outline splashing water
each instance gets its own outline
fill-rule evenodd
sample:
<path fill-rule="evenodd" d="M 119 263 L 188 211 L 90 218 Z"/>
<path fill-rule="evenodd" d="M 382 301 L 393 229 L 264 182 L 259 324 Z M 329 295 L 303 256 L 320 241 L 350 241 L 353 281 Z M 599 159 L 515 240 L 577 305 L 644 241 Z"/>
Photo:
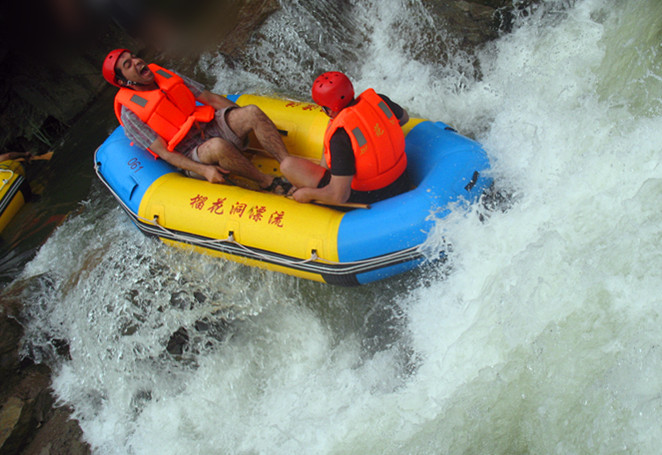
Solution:
<path fill-rule="evenodd" d="M 478 53 L 479 78 L 470 55 L 457 50 L 419 1 L 371 1 L 314 3 L 289 0 L 265 25 L 235 69 L 225 68 L 222 57 L 206 56 L 218 80 L 216 92 L 274 91 L 305 98 L 315 74 L 328 69 L 347 70 L 359 91 L 373 86 L 418 115 L 447 122 L 486 145 L 498 185 L 511 197 L 506 209 L 489 211 L 478 205 L 468 214 L 456 211 L 430 235 L 430 242 L 450 241 L 454 247 L 450 263 L 358 289 L 333 288 L 168 248 L 141 235 L 99 186 L 94 188 L 90 202 L 51 237 L 15 284 L 28 302 L 26 351 L 55 367 L 54 389 L 61 402 L 70 404 L 96 454 L 319 453 L 655 453 L 662 419 L 662 336 L 658 325 L 662 271 L 662 170 L 658 165 L 662 140 L 662 5 L 657 0 L 548 2 L 519 20 L 515 29 Z"/>

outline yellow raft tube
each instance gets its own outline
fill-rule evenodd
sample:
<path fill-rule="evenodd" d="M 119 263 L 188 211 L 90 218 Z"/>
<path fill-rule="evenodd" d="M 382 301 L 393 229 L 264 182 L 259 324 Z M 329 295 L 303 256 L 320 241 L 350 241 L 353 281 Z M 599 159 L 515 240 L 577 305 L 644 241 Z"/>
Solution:
<path fill-rule="evenodd" d="M 25 172 L 21 164 L 17 161 L 11 160 L 0 162 L 0 232 L 2 232 L 7 225 L 25 203 L 26 197 L 22 190 L 27 183 L 25 179 Z"/>

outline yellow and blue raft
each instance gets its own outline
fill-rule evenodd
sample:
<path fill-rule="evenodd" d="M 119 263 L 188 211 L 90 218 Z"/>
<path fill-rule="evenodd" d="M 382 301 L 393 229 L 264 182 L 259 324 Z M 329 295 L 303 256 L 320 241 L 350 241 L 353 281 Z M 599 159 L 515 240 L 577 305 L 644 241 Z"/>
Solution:
<path fill-rule="evenodd" d="M 369 283 L 411 270 L 426 260 L 420 249 L 433 225 L 432 213 L 437 220 L 449 214 L 449 204 L 459 200 L 475 201 L 492 182 L 485 174 L 490 163 L 480 144 L 461 135 L 444 123 L 411 118 L 405 126 L 408 172 L 414 188 L 403 194 L 371 205 L 369 209 L 340 210 L 313 204 L 301 204 L 286 197 L 228 185 L 213 184 L 186 176 L 162 160 L 131 144 L 119 126 L 95 152 L 95 170 L 138 227 L 146 234 L 156 236 L 168 244 L 190 246 L 204 252 L 242 263 L 326 283 L 349 286 Z M 257 105 L 274 121 L 290 153 L 319 162 L 328 118 L 315 104 L 251 95 L 237 95 L 228 98 L 240 105 Z M 263 152 L 256 151 L 251 159 L 264 173 L 279 175 L 278 163 Z"/>
<path fill-rule="evenodd" d="M 0 162 L 0 232 L 2 232 L 7 225 L 25 203 L 27 197 L 24 193 L 27 182 L 25 178 L 25 172 L 21 164 L 17 161 L 11 160 Z"/>

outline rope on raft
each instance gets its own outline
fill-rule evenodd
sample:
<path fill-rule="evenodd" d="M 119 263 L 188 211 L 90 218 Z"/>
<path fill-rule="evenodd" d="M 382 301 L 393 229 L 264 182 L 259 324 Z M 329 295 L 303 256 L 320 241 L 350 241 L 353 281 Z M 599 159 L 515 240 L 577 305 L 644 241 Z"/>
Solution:
<path fill-rule="evenodd" d="M 146 225 L 140 229 L 148 233 L 147 225 L 155 229 L 149 232 L 154 235 L 189 244 L 212 249 L 224 245 L 232 245 L 245 252 L 247 257 L 264 261 L 288 267 L 297 267 L 312 263 L 312 268 L 304 268 L 307 272 L 316 273 L 323 273 L 331 275 L 345 275 L 349 273 L 360 273 L 375 268 L 421 258 L 420 246 L 416 246 L 386 254 L 378 257 L 355 261 L 342 262 L 332 261 L 319 257 L 316 251 L 312 249 L 310 259 L 293 259 L 277 254 L 265 254 L 259 250 L 248 247 L 236 241 L 231 231 L 226 239 L 213 239 L 187 234 L 183 235 L 158 224 L 158 216 L 150 220 L 139 215 L 131 210 L 114 191 L 101 175 L 95 163 L 95 171 L 101 180 L 115 197 L 123 208 L 134 220 Z M 323 264 L 343 268 L 335 269 L 324 268 Z"/>

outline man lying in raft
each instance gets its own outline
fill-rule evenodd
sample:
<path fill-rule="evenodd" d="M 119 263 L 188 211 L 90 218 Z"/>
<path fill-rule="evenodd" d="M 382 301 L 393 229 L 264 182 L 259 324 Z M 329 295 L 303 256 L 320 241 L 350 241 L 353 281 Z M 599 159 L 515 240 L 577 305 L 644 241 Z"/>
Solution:
<path fill-rule="evenodd" d="M 312 99 L 320 105 L 331 119 L 324 136 L 324 155 L 321 166 L 308 162 L 307 182 L 299 180 L 300 173 L 294 173 L 290 181 L 299 189 L 293 193 L 293 198 L 300 202 L 316 201 L 329 204 L 342 204 L 348 202 L 369 204 L 392 197 L 410 189 L 406 170 L 405 139 L 401 126 L 410 120 L 406 110 L 383 95 L 378 94 L 372 89 L 366 90 L 355 99 L 353 85 L 345 74 L 338 72 L 326 72 L 315 80 L 312 87 Z M 289 162 L 281 164 L 281 170 L 291 172 Z"/>
<path fill-rule="evenodd" d="M 246 147 L 248 134 L 252 131 L 264 149 L 280 163 L 290 156 L 273 122 L 256 106 L 238 106 L 223 96 L 211 92 L 195 81 L 154 64 L 149 65 L 126 49 L 117 49 L 110 52 L 105 58 L 102 69 L 103 76 L 109 83 L 119 88 L 115 101 L 115 112 L 129 139 L 176 167 L 198 175 L 213 183 L 223 183 L 225 174 L 232 173 L 257 182 L 262 189 L 280 194 L 286 193 L 292 185 L 284 179 L 263 174 L 241 153 Z M 290 172 L 296 173 L 299 168 L 295 161 L 288 166 Z M 198 100 L 203 106 L 196 105 Z"/>

